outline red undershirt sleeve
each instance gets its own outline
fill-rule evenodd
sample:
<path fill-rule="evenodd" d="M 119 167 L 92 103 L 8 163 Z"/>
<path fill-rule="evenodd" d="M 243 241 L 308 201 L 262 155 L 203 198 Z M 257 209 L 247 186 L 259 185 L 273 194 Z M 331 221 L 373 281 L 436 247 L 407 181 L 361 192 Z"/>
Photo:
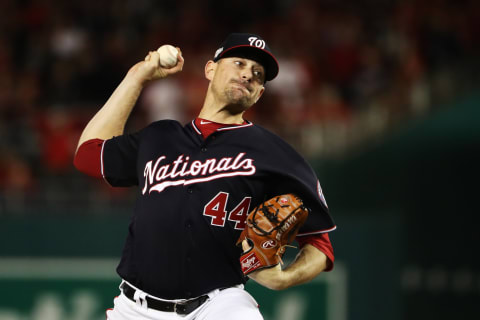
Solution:
<path fill-rule="evenodd" d="M 98 139 L 90 139 L 92 140 L 85 141 L 78 149 L 74 158 L 74 166 L 81 172 L 93 177 L 99 178 L 103 178 L 102 171 L 102 149 L 104 140 Z"/>
<path fill-rule="evenodd" d="M 332 244 L 331 244 L 328 233 L 322 233 L 318 234 L 307 236 L 296 237 L 296 239 L 299 244 L 300 248 L 301 248 L 307 244 L 310 244 L 315 247 L 326 255 L 328 260 L 327 263 L 327 268 L 323 271 L 330 271 L 333 269 L 334 261 L 334 256 Z"/>

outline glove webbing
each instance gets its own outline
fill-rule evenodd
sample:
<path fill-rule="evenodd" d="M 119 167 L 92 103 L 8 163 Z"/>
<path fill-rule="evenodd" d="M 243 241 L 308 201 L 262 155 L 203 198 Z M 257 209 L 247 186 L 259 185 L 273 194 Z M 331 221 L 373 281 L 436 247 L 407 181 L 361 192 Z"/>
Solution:
<path fill-rule="evenodd" d="M 259 209 L 261 209 L 265 216 L 270 222 L 274 219 L 278 221 L 277 216 L 278 218 L 278 213 L 279 209 L 278 208 L 274 214 L 267 209 L 273 205 L 265 206 L 263 202 L 262 205 L 256 208 L 253 214 L 252 218 L 253 219 L 248 221 L 252 226 L 255 233 L 265 235 L 263 236 L 268 236 L 272 234 L 275 230 L 281 229 L 288 219 L 291 216 L 298 210 L 304 209 L 303 205 L 290 212 L 288 216 L 285 217 L 283 221 L 282 221 L 275 227 L 270 231 L 266 231 L 258 226 L 258 225 L 255 220 L 256 215 Z M 285 207 L 289 205 L 285 205 L 281 207 Z M 259 232 L 256 231 L 258 230 Z"/>

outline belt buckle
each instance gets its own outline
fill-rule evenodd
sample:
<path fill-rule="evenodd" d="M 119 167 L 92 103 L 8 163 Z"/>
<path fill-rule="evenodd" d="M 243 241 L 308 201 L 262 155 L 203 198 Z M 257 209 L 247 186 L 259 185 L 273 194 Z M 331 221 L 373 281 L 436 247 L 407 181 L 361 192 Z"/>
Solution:
<path fill-rule="evenodd" d="M 189 303 L 187 302 L 185 303 L 175 303 L 174 306 L 174 312 L 181 315 L 186 315 L 192 312 L 194 310 L 190 310 Z"/>

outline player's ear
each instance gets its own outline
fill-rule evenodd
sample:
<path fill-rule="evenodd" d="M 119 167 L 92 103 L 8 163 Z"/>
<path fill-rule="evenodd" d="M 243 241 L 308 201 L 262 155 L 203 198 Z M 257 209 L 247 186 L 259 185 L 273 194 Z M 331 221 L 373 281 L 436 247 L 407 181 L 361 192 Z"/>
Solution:
<path fill-rule="evenodd" d="M 217 65 L 218 64 L 211 60 L 210 60 L 206 63 L 205 68 L 205 77 L 209 80 L 211 81 L 212 80 L 215 73 L 215 72 Z"/>
<path fill-rule="evenodd" d="M 265 90 L 265 88 L 263 85 L 262 88 L 261 88 L 257 97 L 255 101 L 255 103 L 258 101 L 263 94 Z"/>

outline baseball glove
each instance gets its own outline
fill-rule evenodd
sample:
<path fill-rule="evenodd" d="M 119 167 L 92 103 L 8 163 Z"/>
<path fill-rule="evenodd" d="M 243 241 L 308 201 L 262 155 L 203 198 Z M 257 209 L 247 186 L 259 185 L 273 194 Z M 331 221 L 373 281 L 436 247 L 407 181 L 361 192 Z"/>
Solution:
<path fill-rule="evenodd" d="M 266 201 L 258 206 L 249 213 L 246 222 L 246 227 L 242 232 L 236 244 L 241 246 L 242 241 L 246 239 L 251 247 L 250 249 L 242 254 L 240 258 L 240 262 L 243 273 L 246 275 L 258 269 L 271 267 L 283 263 L 281 259 L 287 246 L 292 243 L 300 228 L 308 217 L 308 210 L 303 204 L 303 200 L 292 194 L 278 195 Z"/>

